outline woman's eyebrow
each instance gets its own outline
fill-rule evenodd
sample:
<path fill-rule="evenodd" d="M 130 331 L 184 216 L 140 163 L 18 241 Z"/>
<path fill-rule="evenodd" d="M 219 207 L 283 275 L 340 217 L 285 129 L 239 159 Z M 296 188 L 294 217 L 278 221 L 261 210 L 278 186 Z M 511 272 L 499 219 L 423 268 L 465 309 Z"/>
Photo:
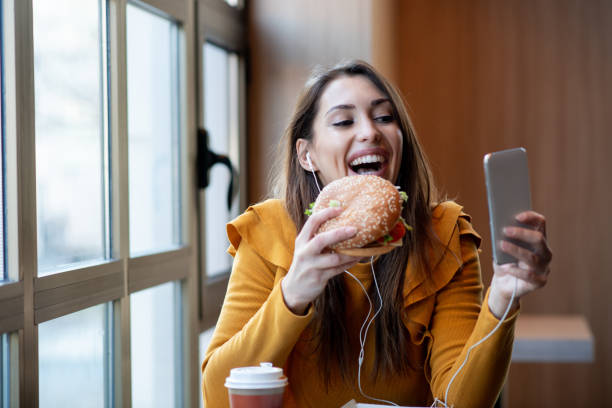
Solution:
<path fill-rule="evenodd" d="M 329 115 L 332 112 L 336 110 L 348 110 L 355 109 L 355 105 L 351 104 L 341 104 L 334 106 L 327 111 L 325 115 L 325 116 Z M 379 98 L 374 100 L 370 103 L 372 107 L 377 106 L 383 103 L 388 102 L 392 102 L 387 98 Z"/>
<path fill-rule="evenodd" d="M 348 110 L 355 109 L 355 105 L 349 104 L 341 104 L 333 107 L 328 110 L 325 115 L 326 116 L 332 112 L 332 111 L 340 109 L 341 110 Z"/>
<path fill-rule="evenodd" d="M 392 102 L 387 98 L 381 98 L 374 100 L 371 102 L 371 106 L 376 106 L 386 102 Z"/>

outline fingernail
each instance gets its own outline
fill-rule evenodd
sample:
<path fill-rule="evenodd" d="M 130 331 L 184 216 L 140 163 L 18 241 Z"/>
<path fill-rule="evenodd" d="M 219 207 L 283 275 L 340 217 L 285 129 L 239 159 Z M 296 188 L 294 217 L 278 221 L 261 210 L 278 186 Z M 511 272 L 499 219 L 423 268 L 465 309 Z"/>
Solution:
<path fill-rule="evenodd" d="M 512 229 L 508 227 L 504 227 L 503 229 L 503 233 L 506 235 L 511 235 L 513 234 L 513 230 Z"/>
<path fill-rule="evenodd" d="M 346 227 L 346 232 L 352 235 L 355 235 L 357 232 L 357 228 L 350 226 L 348 227 Z"/>
<path fill-rule="evenodd" d="M 518 221 L 523 221 L 525 220 L 527 216 L 526 213 L 522 212 L 524 213 L 520 213 L 516 215 L 515 219 L 520 220 Z"/>

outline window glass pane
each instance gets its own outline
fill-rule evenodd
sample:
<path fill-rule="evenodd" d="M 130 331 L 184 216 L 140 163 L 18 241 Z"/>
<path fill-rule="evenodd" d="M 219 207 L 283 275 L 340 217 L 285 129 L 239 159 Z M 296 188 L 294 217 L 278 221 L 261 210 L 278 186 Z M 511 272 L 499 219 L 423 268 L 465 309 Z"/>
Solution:
<path fill-rule="evenodd" d="M 86 261 L 93 262 L 106 258 L 106 233 L 105 156 L 105 101 L 104 33 L 102 9 L 99 0 L 33 0 L 36 160 L 38 244 L 39 275 L 45 274 L 68 268 L 72 264 Z"/>
<path fill-rule="evenodd" d="M 0 337 L 0 408 L 8 408 L 10 400 L 10 370 L 9 347 L 9 341 L 8 334 L 1 334 Z"/>
<path fill-rule="evenodd" d="M 132 386 L 132 404 L 133 408 L 142 407 L 155 407 L 164 408 L 176 406 L 182 406 L 182 342 L 181 338 L 182 328 L 180 284 L 176 282 L 169 282 L 159 286 L 134 293 L 130 296 L 131 313 L 131 364 Z"/>
<path fill-rule="evenodd" d="M 0 281 L 8 279 L 8 275 L 5 269 L 5 257 L 4 218 L 5 220 L 4 211 L 4 133 L 4 92 L 0 92 Z M 3 44 L 0 42 L 0 89 L 4 89 L 4 69 Z M 2 1 L 0 0 L 0 22 L 2 18 Z"/>
<path fill-rule="evenodd" d="M 110 304 L 102 304 L 43 323 L 38 326 L 39 344 L 39 407 L 67 407 L 72 406 L 105 407 L 108 400 L 106 388 L 112 382 L 110 377 L 112 372 L 108 363 L 112 354 L 110 347 L 112 336 L 110 324 L 112 320 L 110 314 L 112 308 Z"/>
<path fill-rule="evenodd" d="M 199 361 L 201 364 L 204 359 L 206 351 L 211 340 L 214 332 L 215 327 L 213 327 L 203 332 L 199 336 Z M 200 408 L 203 408 L 203 403 L 202 394 L 200 393 L 199 399 L 200 403 L 199 404 Z"/>
<path fill-rule="evenodd" d="M 130 238 L 131 255 L 169 249 L 180 244 L 179 204 L 180 200 L 179 150 L 178 53 L 178 33 L 176 25 L 170 21 L 132 5 L 127 6 L 128 136 L 129 140 Z"/>
<path fill-rule="evenodd" d="M 238 134 L 238 59 L 236 55 L 207 42 L 204 46 L 204 121 L 209 135 L 209 148 L 216 153 L 231 156 L 236 167 L 236 154 L 231 154 L 232 148 L 237 148 Z M 210 184 L 205 191 L 206 199 L 205 215 L 206 223 L 206 270 L 208 275 L 214 275 L 228 271 L 231 266 L 232 258 L 226 252 L 229 243 L 226 236 L 225 229 L 226 223 L 238 215 L 238 199 L 234 200 L 232 209 L 228 211 L 226 199 L 230 178 L 230 174 L 226 167 L 217 165 L 211 169 L 209 177 Z"/>

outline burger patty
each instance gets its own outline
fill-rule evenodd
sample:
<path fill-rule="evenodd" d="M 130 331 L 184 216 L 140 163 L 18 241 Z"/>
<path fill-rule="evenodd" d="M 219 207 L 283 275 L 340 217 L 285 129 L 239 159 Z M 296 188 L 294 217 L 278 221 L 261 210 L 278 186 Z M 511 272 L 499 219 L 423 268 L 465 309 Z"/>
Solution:
<path fill-rule="evenodd" d="M 335 249 L 343 249 L 363 247 L 388 233 L 397 222 L 400 216 L 402 205 L 401 197 L 396 187 L 389 181 L 380 177 L 371 175 L 364 175 L 360 176 L 349 176 L 338 179 L 328 184 L 320 193 L 313 207 L 313 213 L 332 206 L 341 206 L 344 210 L 340 215 L 323 223 L 317 232 L 322 232 L 345 226 L 355 226 L 359 232 L 353 237 L 331 247 Z"/>

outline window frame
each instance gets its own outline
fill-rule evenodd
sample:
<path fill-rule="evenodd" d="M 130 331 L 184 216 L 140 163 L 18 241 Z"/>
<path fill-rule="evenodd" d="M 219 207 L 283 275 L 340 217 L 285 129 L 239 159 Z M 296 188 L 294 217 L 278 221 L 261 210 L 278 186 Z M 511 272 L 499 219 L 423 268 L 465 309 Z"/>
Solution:
<path fill-rule="evenodd" d="M 114 217 L 114 229 L 127 239 L 113 241 L 112 251 L 127 263 L 124 278 L 124 295 L 119 303 L 120 319 L 115 319 L 116 324 L 120 325 L 116 331 L 120 350 L 115 356 L 116 367 L 121 367 L 121 383 L 116 385 L 121 391 L 116 393 L 116 405 L 131 407 L 130 310 L 129 294 L 175 280 L 181 282 L 183 331 L 181 335 L 183 360 L 183 406 L 196 406 L 199 393 L 199 376 L 195 375 L 198 366 L 197 357 L 197 259 L 192 247 L 197 241 L 197 232 L 191 220 L 195 219 L 196 210 L 193 204 L 193 195 L 195 158 L 193 154 L 196 147 L 191 135 L 195 134 L 195 102 L 193 65 L 195 61 L 193 53 L 194 14 L 195 9 L 191 1 L 155 0 L 111 0 L 110 5 L 111 32 L 110 37 L 111 59 L 115 58 L 115 63 L 111 64 L 111 82 L 112 92 L 111 113 L 116 119 L 111 122 L 113 139 L 112 143 L 121 147 L 113 152 L 113 180 L 119 180 L 118 193 L 119 198 L 112 203 L 112 211 L 121 217 Z M 129 257 L 129 190 L 127 112 L 127 87 L 126 8 L 128 3 L 134 4 L 162 17 L 169 18 L 178 24 L 178 55 L 182 62 L 179 66 L 180 135 L 181 193 L 181 244 L 179 248 L 148 255 Z"/>
<path fill-rule="evenodd" d="M 239 212 L 245 211 L 247 204 L 247 195 L 246 172 L 247 167 L 246 154 L 246 30 L 246 12 L 244 7 L 232 7 L 223 0 L 198 0 L 197 25 L 198 29 L 197 40 L 197 72 L 199 96 L 197 113 L 199 127 L 204 128 L 204 111 L 205 107 L 204 92 L 203 63 L 205 63 L 203 53 L 204 45 L 209 42 L 227 51 L 238 54 L 238 140 L 232 141 L 238 148 L 238 163 L 233 163 L 242 177 L 238 177 L 238 198 Z M 200 284 L 200 309 L 199 334 L 214 326 L 218 318 L 225 295 L 231 270 L 209 277 L 206 272 L 206 255 L 205 190 L 200 190 L 198 194 L 200 220 L 199 224 Z"/>
<path fill-rule="evenodd" d="M 180 352 L 183 357 L 183 406 L 197 406 L 199 397 L 197 294 L 197 253 L 192 249 L 197 242 L 197 230 L 194 226 L 197 213 L 194 203 L 195 140 L 190 135 L 196 134 L 195 97 L 195 3 L 188 0 L 138 0 L 130 2 L 174 21 L 178 26 L 178 62 L 180 116 L 181 230 L 181 247 L 172 250 L 131 258 L 129 254 L 129 205 L 127 137 L 126 12 L 127 0 L 101 0 L 106 12 L 107 76 L 105 81 L 108 106 L 107 153 L 110 160 L 109 175 L 113 182 L 106 193 L 110 195 L 111 227 L 113 234 L 109 260 L 95 265 L 45 276 L 38 277 L 34 105 L 34 67 L 31 0 L 4 0 L 2 6 L 5 78 L 5 155 L 6 235 L 6 267 L 10 281 L 0 284 L 0 333 L 16 332 L 11 335 L 11 406 L 38 406 L 38 324 L 62 316 L 102 303 L 111 302 L 114 316 L 112 324 L 113 376 L 113 406 L 131 407 L 130 332 L 130 316 L 129 295 L 133 292 L 171 281 L 180 281 L 182 302 L 179 306 L 183 317 Z"/>

